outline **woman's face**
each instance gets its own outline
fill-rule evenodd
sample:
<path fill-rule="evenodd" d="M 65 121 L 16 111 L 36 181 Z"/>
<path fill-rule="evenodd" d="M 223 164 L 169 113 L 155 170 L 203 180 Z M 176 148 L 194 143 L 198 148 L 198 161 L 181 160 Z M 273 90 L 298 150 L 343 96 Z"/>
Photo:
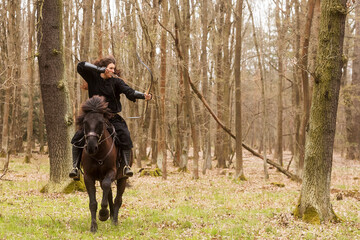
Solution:
<path fill-rule="evenodd" d="M 114 73 L 115 69 L 115 65 L 112 63 L 110 63 L 107 67 L 105 72 L 104 74 L 106 79 L 109 78 L 111 78 Z"/>

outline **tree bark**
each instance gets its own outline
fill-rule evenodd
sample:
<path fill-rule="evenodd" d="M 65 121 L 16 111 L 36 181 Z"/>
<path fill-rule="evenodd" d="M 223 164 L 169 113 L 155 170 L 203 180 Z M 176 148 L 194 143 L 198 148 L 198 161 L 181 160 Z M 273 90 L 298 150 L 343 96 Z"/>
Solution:
<path fill-rule="evenodd" d="M 360 129 L 359 125 L 360 119 L 360 113 L 358 110 L 360 95 L 360 18 L 360 6 L 358 3 L 355 7 L 355 26 L 354 49 L 354 55 L 352 65 L 352 80 L 350 84 L 346 87 L 344 94 L 345 99 L 346 129 L 347 146 L 346 151 L 346 158 L 351 160 L 359 158 L 360 154 Z"/>
<path fill-rule="evenodd" d="M 38 36 L 37 35 L 38 42 L 39 54 L 38 58 L 39 62 L 39 67 L 41 91 L 43 102 L 45 121 L 48 140 L 50 164 L 50 184 L 59 184 L 68 179 L 68 173 L 71 168 L 71 147 L 70 140 L 73 134 L 73 119 L 70 107 L 69 97 L 66 83 L 67 79 L 64 78 L 63 45 L 62 5 L 62 0 L 48 0 L 39 3 L 38 10 L 39 22 L 37 30 Z"/>
<path fill-rule="evenodd" d="M 223 43 L 223 39 L 222 37 L 224 33 L 224 2 L 219 0 L 216 4 L 215 9 L 217 16 L 215 19 L 216 23 L 217 34 L 214 39 L 215 43 L 215 47 L 214 51 L 216 80 L 216 97 L 217 115 L 221 121 L 224 121 L 224 95 L 223 88 L 224 84 L 223 57 L 223 49 L 222 47 Z M 220 126 L 217 125 L 216 128 L 215 150 L 215 154 L 217 161 L 217 167 L 222 168 L 226 168 L 226 163 L 224 149 L 224 134 Z"/>
<path fill-rule="evenodd" d="M 159 150 L 162 161 L 162 178 L 167 180 L 167 159 L 166 136 L 166 109 L 165 105 L 166 89 L 166 81 L 167 59 L 167 32 L 162 28 L 161 34 L 161 38 L 160 43 L 161 41 L 160 49 L 161 53 L 160 78 L 160 121 L 159 144 Z M 161 5 L 162 13 L 162 22 L 164 26 L 167 26 L 169 20 L 168 5 L 168 1 L 163 1 Z"/>
<path fill-rule="evenodd" d="M 236 115 L 235 119 L 236 137 L 236 167 L 235 165 L 236 170 L 236 174 L 235 179 L 245 179 L 243 167 L 243 162 L 242 139 L 242 117 L 241 106 L 242 102 L 241 95 L 241 61 L 242 39 L 242 12 L 243 0 L 237 0 L 237 8 L 235 21 L 236 27 L 236 34 L 235 57 L 235 61 L 234 65 L 235 71 L 235 111 Z"/>
<path fill-rule="evenodd" d="M 81 35 L 80 46 L 80 60 L 83 61 L 90 61 L 90 53 L 91 33 L 91 29 L 93 18 L 93 1 L 95 0 L 88 0 L 83 2 L 83 18 Z M 80 103 L 85 101 L 88 97 L 88 93 L 84 86 L 87 86 L 87 83 L 82 79 L 81 81 L 83 86 L 80 91 L 80 95 L 78 100 Z"/>
<path fill-rule="evenodd" d="M 320 21 L 319 44 L 316 66 L 315 81 L 310 114 L 308 134 L 306 140 L 304 172 L 299 204 L 294 214 L 305 221 L 315 223 L 334 221 L 338 220 L 333 210 L 330 200 L 330 189 L 334 139 L 336 127 L 336 121 L 340 84 L 342 72 L 343 62 L 342 56 L 346 13 L 347 15 L 346 0 L 323 0 L 321 3 L 321 16 Z"/>
<path fill-rule="evenodd" d="M 306 126 L 307 126 L 309 117 L 310 109 L 310 97 L 308 69 L 308 57 L 311 28 L 313 19 L 314 11 L 315 4 L 317 0 L 308 0 L 308 11 L 307 13 L 305 27 L 303 35 L 301 52 L 300 53 L 300 66 L 302 83 L 303 97 L 303 114 L 301 120 L 300 126 L 299 141 L 295 146 L 298 147 L 298 151 L 296 151 L 299 155 L 294 157 L 296 165 L 298 175 L 301 176 L 304 164 L 304 158 Z"/>
<path fill-rule="evenodd" d="M 29 163 L 32 156 L 31 149 L 32 151 L 33 133 L 33 112 L 34 106 L 33 102 L 34 88 L 34 60 L 33 62 L 34 56 L 33 43 L 34 31 L 35 9 L 31 13 L 31 0 L 28 0 L 28 5 L 27 9 L 28 13 L 28 59 L 28 96 L 29 100 L 27 106 L 28 104 L 28 108 L 27 131 L 27 138 L 26 153 L 24 162 Z"/>
<path fill-rule="evenodd" d="M 201 13 L 202 29 L 201 53 L 201 67 L 202 77 L 201 75 L 202 91 L 203 95 L 209 96 L 208 70 L 208 61 L 207 54 L 208 56 L 207 48 L 208 42 L 207 44 L 208 26 L 208 0 L 203 0 L 202 3 Z M 203 147 L 204 159 L 203 164 L 202 173 L 205 174 L 207 169 L 212 169 L 211 154 L 211 143 L 210 124 L 209 113 L 205 108 L 203 111 L 203 116 L 204 124 L 203 122 L 204 130 L 202 135 L 204 140 L 203 143 Z"/>
<path fill-rule="evenodd" d="M 94 38 L 94 47 L 95 53 L 91 55 L 96 56 L 100 59 L 103 55 L 103 48 L 102 29 L 102 0 L 95 0 L 95 6 L 94 4 L 95 12 L 95 19 Z"/>

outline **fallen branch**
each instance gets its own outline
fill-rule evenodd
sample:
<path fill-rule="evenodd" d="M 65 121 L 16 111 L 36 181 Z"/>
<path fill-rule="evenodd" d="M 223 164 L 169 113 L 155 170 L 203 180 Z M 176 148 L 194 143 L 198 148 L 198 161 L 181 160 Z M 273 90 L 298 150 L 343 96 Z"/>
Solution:
<path fill-rule="evenodd" d="M 188 72 L 188 80 L 191 87 L 194 92 L 203 103 L 212 116 L 215 120 L 223 129 L 226 132 L 233 138 L 236 139 L 236 137 L 231 131 L 231 130 L 224 125 L 212 110 L 203 96 L 197 89 L 195 85 L 193 83 L 190 77 L 190 75 Z M 301 179 L 297 176 L 289 171 L 288 171 L 280 165 L 273 161 L 267 158 L 266 161 L 269 164 L 275 167 L 281 172 L 287 176 L 291 179 L 298 182 L 301 182 Z M 181 61 L 183 60 L 183 58 L 182 53 L 180 49 L 177 28 L 175 27 L 176 31 L 175 32 L 175 37 L 171 34 L 174 40 L 175 46 L 176 51 Z M 242 144 L 243 147 L 254 155 L 262 159 L 265 159 L 262 155 L 243 143 Z M 189 70 L 184 67 L 183 68 L 184 72 Z M 160 24 L 164 29 L 168 31 L 164 26 Z"/>
<path fill-rule="evenodd" d="M 215 120 L 223 129 L 226 132 L 233 138 L 236 139 L 236 137 L 231 131 L 231 130 L 226 127 L 220 120 L 212 110 L 201 93 L 199 92 L 189 77 L 189 82 L 192 89 L 198 97 L 203 103 Z M 275 167 L 281 172 L 293 180 L 301 183 L 301 179 L 299 177 L 287 170 L 277 163 L 267 158 L 266 161 L 271 165 Z M 258 158 L 265 159 L 262 155 L 251 148 L 244 143 L 242 143 L 242 146 L 251 153 L 255 156 L 260 157 Z"/>

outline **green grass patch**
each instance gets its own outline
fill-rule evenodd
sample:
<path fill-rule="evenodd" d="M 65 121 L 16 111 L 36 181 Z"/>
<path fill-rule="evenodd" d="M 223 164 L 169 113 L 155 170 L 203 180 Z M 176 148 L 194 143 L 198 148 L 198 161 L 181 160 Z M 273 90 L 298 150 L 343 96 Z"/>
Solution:
<path fill-rule="evenodd" d="M 119 213 L 119 223 L 116 227 L 109 220 L 105 222 L 98 221 L 98 232 L 94 234 L 90 232 L 90 216 L 88 196 L 86 192 L 77 192 L 68 194 L 56 193 L 40 193 L 40 189 L 47 184 L 49 167 L 47 157 L 40 157 L 29 164 L 23 164 L 23 157 L 11 159 L 10 170 L 0 184 L 0 239 L 357 239 L 360 234 L 360 205 L 356 198 L 344 195 L 344 199 L 340 201 L 332 200 L 335 212 L 345 220 L 340 223 L 312 225 L 296 219 L 291 215 L 299 197 L 300 186 L 273 170 L 271 177 L 276 178 L 268 182 L 262 180 L 261 176 L 257 175 L 259 166 L 254 165 L 254 169 L 249 167 L 246 181 L 237 182 L 227 176 L 217 175 L 215 170 L 203 175 L 197 180 L 192 180 L 190 172 L 170 174 L 165 182 L 162 178 L 147 176 L 130 178 L 131 187 L 127 188 L 123 196 L 123 205 Z M 333 183 L 335 187 L 343 190 L 354 189 L 352 185 L 342 181 Z M 100 209 L 101 190 L 97 185 L 97 201 Z M 271 182 L 284 182 L 284 187 L 275 186 Z"/>

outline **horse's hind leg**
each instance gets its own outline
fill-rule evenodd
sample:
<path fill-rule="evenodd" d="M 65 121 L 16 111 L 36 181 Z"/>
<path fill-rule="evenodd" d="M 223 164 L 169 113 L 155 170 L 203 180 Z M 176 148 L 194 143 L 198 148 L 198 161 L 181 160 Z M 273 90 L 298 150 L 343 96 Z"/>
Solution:
<path fill-rule="evenodd" d="M 119 210 L 122 204 L 122 196 L 125 190 L 126 184 L 126 182 L 127 178 L 122 178 L 117 180 L 117 194 L 114 203 L 114 211 L 113 222 L 116 226 L 118 222 L 118 216 Z"/>
<path fill-rule="evenodd" d="M 99 220 L 104 221 L 106 221 L 109 217 L 110 216 L 109 211 L 107 208 L 108 204 L 108 201 L 109 193 L 111 189 L 111 176 L 108 176 L 104 178 L 104 179 L 101 183 L 101 187 L 103 190 L 103 195 L 101 203 L 101 208 L 99 212 Z"/>
<path fill-rule="evenodd" d="M 95 180 L 91 179 L 85 175 L 84 178 L 85 185 L 89 196 L 89 206 L 91 214 L 91 226 L 90 231 L 92 232 L 96 232 L 98 227 L 96 221 L 97 203 L 96 199 L 96 195 Z"/>

